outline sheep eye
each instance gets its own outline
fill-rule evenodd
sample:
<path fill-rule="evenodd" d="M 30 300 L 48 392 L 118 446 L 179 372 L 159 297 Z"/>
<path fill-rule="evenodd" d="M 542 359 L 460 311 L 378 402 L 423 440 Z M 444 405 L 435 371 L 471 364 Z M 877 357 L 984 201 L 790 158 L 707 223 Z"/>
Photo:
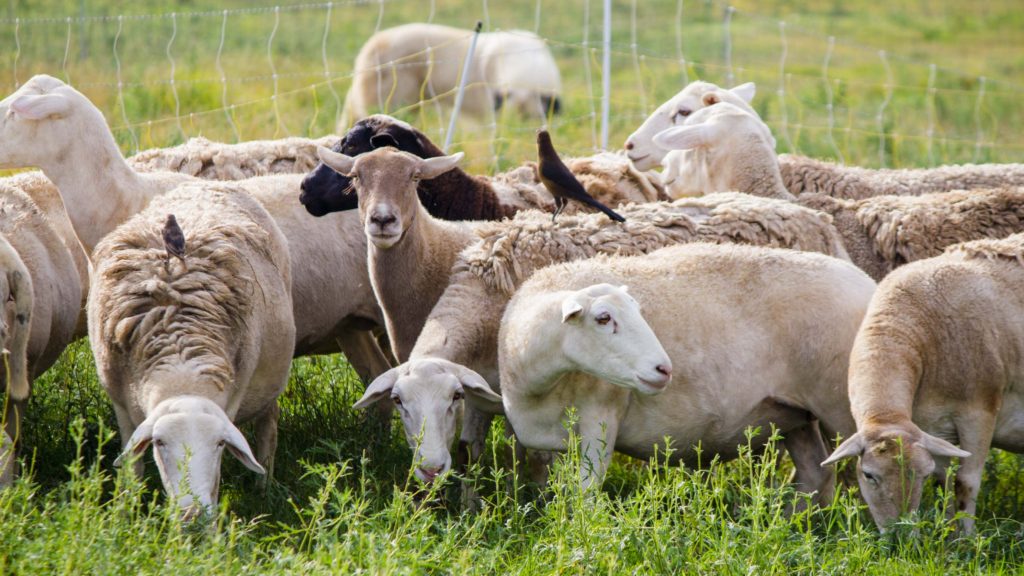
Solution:
<path fill-rule="evenodd" d="M 217 444 L 218 448 L 222 448 L 225 446 L 225 442 L 224 440 L 220 440 Z"/>
<path fill-rule="evenodd" d="M 453 396 L 453 401 L 455 401 L 462 400 L 465 396 L 465 395 L 464 391 L 459 390 L 461 391 L 456 391 Z"/>
<path fill-rule="evenodd" d="M 161 439 L 155 439 L 153 444 L 157 447 L 163 447 L 165 446 L 165 442 Z"/>
<path fill-rule="evenodd" d="M 607 325 L 611 320 L 611 316 L 607 313 L 602 313 L 595 317 L 595 320 L 598 325 Z"/>
<path fill-rule="evenodd" d="M 684 118 L 690 115 L 693 112 L 687 108 L 682 108 L 674 112 L 671 118 L 672 121 L 675 122 L 677 118 L 682 117 Z"/>
<path fill-rule="evenodd" d="M 866 480 L 873 486 L 877 486 L 879 479 L 875 474 L 865 471 L 861 471 Z"/>
<path fill-rule="evenodd" d="M 402 406 L 402 402 L 399 396 L 392 396 L 392 400 L 396 406 Z"/>

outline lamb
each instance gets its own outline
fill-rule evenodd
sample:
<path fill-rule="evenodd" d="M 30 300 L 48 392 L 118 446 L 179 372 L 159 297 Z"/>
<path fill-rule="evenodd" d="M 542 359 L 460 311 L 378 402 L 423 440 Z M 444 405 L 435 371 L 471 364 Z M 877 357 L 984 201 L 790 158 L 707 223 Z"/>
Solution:
<path fill-rule="evenodd" d="M 671 246 L 642 256 L 593 258 L 540 269 L 520 287 L 506 309 L 498 341 L 503 406 L 520 441 L 528 448 L 564 451 L 567 434 L 561 422 L 567 409 L 576 406 L 584 463 L 581 473 L 585 485 L 601 484 L 613 449 L 642 459 L 651 457 L 666 436 L 679 448 L 671 457 L 692 466 L 714 457 L 735 458 L 749 426 L 760 426 L 757 443 L 768 441 L 772 423 L 782 434 L 796 466 L 799 490 L 817 493 L 818 501 L 831 501 L 833 479 L 818 466 L 818 457 L 828 453 L 814 419 L 829 431 L 849 431 L 854 428 L 845 393 L 847 356 L 876 284 L 852 264 L 817 254 L 759 247 L 698 244 Z M 615 356 L 580 370 L 562 353 L 558 309 L 568 292 L 595 283 L 626 282 L 646 314 L 651 327 L 667 350 L 679 382 L 650 384 L 646 380 L 659 372 L 649 359 L 634 370 L 628 332 L 614 334 L 617 319 L 601 309 L 606 324 L 593 329 L 591 318 L 575 320 L 602 335 Z M 573 307 L 574 313 L 593 314 Z"/>
<path fill-rule="evenodd" d="M 184 183 L 195 183 L 194 190 L 201 190 L 201 181 L 190 175 L 166 172 L 138 173 L 124 160 L 99 110 L 82 94 L 56 78 L 43 75 L 34 77 L 0 103 L 0 110 L 7 120 L 0 130 L 0 167 L 39 166 L 58 188 L 73 228 L 87 252 L 91 254 L 98 241 L 123 221 L 142 210 L 152 199 Z M 389 362 L 368 329 L 384 323 L 372 292 L 364 263 L 365 244 L 356 215 L 334 215 L 325 219 L 312 219 L 295 200 L 302 175 L 292 174 L 249 179 L 240 184 L 260 200 L 289 239 L 288 246 L 294 270 L 295 317 L 297 325 L 297 342 L 290 348 L 300 355 L 343 350 L 365 383 L 389 367 Z"/>
<path fill-rule="evenodd" d="M 535 163 L 528 162 L 518 168 L 489 178 L 471 176 L 456 168 L 432 180 L 423 180 L 418 187 L 419 200 L 433 217 L 449 220 L 500 220 L 520 210 L 533 208 L 554 212 L 554 200 L 541 184 Z M 592 156 L 567 160 L 567 164 L 591 195 L 607 205 L 616 206 L 630 202 L 647 202 L 667 199 L 656 180 L 638 171 L 620 154 L 603 153 Z M 445 155 L 428 137 L 408 124 L 389 116 L 379 114 L 362 119 L 331 149 L 353 157 L 381 147 L 390 146 L 423 158 Z M 316 216 L 338 211 L 352 210 L 357 207 L 357 195 L 349 193 L 352 184 L 349 179 L 322 163 L 303 180 L 300 200 L 310 213 Z"/>
<path fill-rule="evenodd" d="M 773 151 L 773 145 L 763 133 L 768 129 L 760 119 L 725 102 L 694 112 L 681 127 L 671 128 L 657 135 L 653 141 L 666 147 L 700 150 L 707 174 L 714 174 L 717 183 L 711 190 L 732 189 L 756 195 L 797 200 L 800 204 L 831 214 L 853 262 L 877 280 L 904 263 L 941 254 L 944 247 L 961 242 L 983 238 L 997 238 L 1024 230 L 1024 188 L 1007 188 L 939 193 L 917 196 L 875 196 L 856 201 L 840 199 L 818 194 L 805 194 L 796 199 L 784 187 Z"/>
<path fill-rule="evenodd" d="M 943 255 L 909 264 L 893 272 L 880 284 L 855 341 L 850 362 L 849 389 L 850 404 L 858 432 L 846 439 L 823 465 L 834 463 L 846 458 L 858 458 L 858 483 L 875 521 L 883 531 L 902 513 L 918 509 L 924 479 L 931 475 L 942 481 L 951 457 L 961 459 L 955 475 L 955 497 L 951 500 L 949 514 L 963 512 L 961 530 L 971 533 L 985 460 L 991 447 L 1024 453 L 1024 397 L 1020 374 L 1024 374 L 1024 327 L 1019 320 L 1024 314 L 1024 233 L 996 240 L 979 240 L 950 247 Z"/>
<path fill-rule="evenodd" d="M 321 147 L 319 155 L 325 164 L 350 178 L 359 197 L 359 215 L 368 243 L 367 261 L 371 285 L 383 311 L 388 334 L 395 356 L 400 361 L 406 360 L 427 316 L 445 288 L 451 268 L 459 252 L 474 241 L 473 223 L 445 221 L 433 218 L 422 206 L 416 194 L 416 181 L 433 179 L 452 169 L 461 158 L 462 154 L 425 159 L 387 147 L 352 158 Z"/>
<path fill-rule="evenodd" d="M 14 475 L 13 446 L 20 437 L 21 420 L 25 411 L 32 381 L 50 367 L 72 340 L 78 320 L 82 297 L 82 288 L 74 257 L 58 233 L 35 203 L 19 189 L 0 183 L 0 302 L 3 308 L 0 317 L 0 380 L 7 392 L 3 421 L 6 438 L 11 441 L 9 453 L 0 458 L 0 488 L 11 484 Z"/>
<path fill-rule="evenodd" d="M 701 198 L 619 207 L 626 223 L 611 222 L 602 214 L 564 216 L 554 225 L 547 214 L 532 211 L 520 212 L 512 221 L 485 223 L 475 233 L 482 239 L 462 252 L 454 266 L 447 287 L 427 319 L 407 361 L 376 379 L 355 406 L 364 409 L 388 397 L 396 400 L 417 465 L 414 472 L 420 479 L 432 479 L 451 466 L 450 452 L 458 417 L 452 407 L 464 393 L 467 400 L 461 438 L 473 459 L 480 455 L 489 419 L 502 411 L 497 372 L 497 336 L 502 314 L 513 291 L 537 269 L 555 263 L 593 257 L 598 254 L 640 255 L 671 244 L 699 241 L 754 244 L 801 249 L 847 258 L 840 240 L 827 215 L 786 202 L 726 192 Z"/>
<path fill-rule="evenodd" d="M 208 180 L 239 180 L 256 176 L 292 173 L 305 173 L 314 168 L 319 161 L 315 151 L 318 146 L 328 146 L 336 137 L 326 136 L 318 139 L 292 137 L 274 140 L 258 140 L 229 144 L 211 141 L 201 137 L 192 138 L 183 144 L 174 147 L 145 150 L 128 159 L 128 163 L 137 171 L 144 172 L 166 171 L 183 173 Z"/>
<path fill-rule="evenodd" d="M 103 239 L 93 254 L 94 271 L 88 304 L 89 332 L 100 381 L 113 402 L 124 449 L 115 465 L 143 453 L 151 445 L 166 493 L 188 518 L 213 510 L 217 501 L 221 457 L 224 447 L 255 473 L 270 474 L 277 440 L 278 398 L 287 381 L 296 334 L 292 310 L 291 271 L 287 241 L 266 210 L 236 184 L 189 183 L 152 201 L 149 206 Z M 187 266 L 178 261 L 168 262 L 161 231 L 168 214 L 176 215 L 186 236 Z M 257 439 L 256 457 L 235 423 L 255 420 Z M 137 473 L 142 461 L 135 460 Z"/>
<path fill-rule="evenodd" d="M 451 106 L 458 88 L 464 62 L 473 32 L 435 24 L 415 23 L 382 30 L 372 35 L 358 52 L 353 69 L 353 83 L 346 96 L 343 115 L 337 131 L 342 133 L 350 122 L 365 117 L 372 108 L 390 110 L 434 99 Z M 491 120 L 494 110 L 507 100 L 526 114 L 544 117 L 551 110 L 560 109 L 561 78 L 553 57 L 543 40 L 529 31 L 481 33 L 467 79 L 460 113 L 481 120 Z"/>

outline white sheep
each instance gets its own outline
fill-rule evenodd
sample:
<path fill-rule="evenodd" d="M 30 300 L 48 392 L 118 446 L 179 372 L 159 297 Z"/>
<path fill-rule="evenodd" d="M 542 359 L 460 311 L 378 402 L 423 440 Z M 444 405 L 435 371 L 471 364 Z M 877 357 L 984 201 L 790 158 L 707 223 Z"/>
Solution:
<path fill-rule="evenodd" d="M 600 257 L 540 269 L 518 289 L 505 312 L 498 341 L 503 404 L 519 440 L 528 448 L 564 451 L 567 435 L 562 423 L 566 409 L 576 407 L 582 448 L 584 484 L 601 483 L 613 449 L 640 458 L 651 458 L 667 436 L 677 449 L 671 458 L 694 466 L 715 457 L 734 458 L 749 426 L 760 427 L 757 444 L 768 440 L 773 424 L 783 435 L 797 470 L 797 485 L 804 492 L 817 491 L 822 502 L 831 500 L 831 475 L 821 473 L 819 457 L 827 453 L 815 419 L 828 431 L 849 431 L 854 428 L 845 393 L 848 353 L 876 284 L 852 264 L 818 254 L 759 247 L 698 244 L 667 247 L 647 255 Z M 552 296 L 592 284 L 626 282 L 670 358 L 675 381 L 653 385 L 632 373 L 631 344 L 622 343 L 621 361 L 598 362 L 582 370 L 559 358 L 561 337 Z M 616 317 L 606 318 L 604 340 L 629 340 L 629 333 L 614 334 Z M 655 377 L 659 370 L 646 359 L 644 376 Z M 600 324 L 600 316 L 579 321 Z"/>
<path fill-rule="evenodd" d="M 83 290 L 74 256 L 54 227 L 31 199 L 17 188 L 0 183 L 0 312 L 0 382 L 6 390 L 5 410 L 3 415 L 4 429 L 8 440 L 18 440 L 32 381 L 50 367 L 73 339 L 81 307 Z M 0 457 L 0 487 L 9 485 L 13 478 L 13 452 Z"/>
<path fill-rule="evenodd" d="M 804 194 L 795 199 L 784 186 L 773 149 L 775 144 L 765 134 L 768 129 L 761 119 L 725 102 L 694 112 L 682 126 L 669 129 L 655 136 L 655 143 L 664 147 L 698 151 L 706 173 L 714 175 L 711 191 L 726 189 L 762 196 L 795 200 L 801 204 L 831 214 L 853 262 L 877 280 L 904 263 L 941 254 L 945 247 L 961 242 L 983 238 L 997 238 L 1024 230 L 1024 188 L 1007 188 L 935 193 L 918 196 L 872 196 L 854 201 L 817 194 Z"/>
<path fill-rule="evenodd" d="M 313 169 L 319 161 L 316 151 L 317 146 L 328 146 L 338 139 L 334 136 L 325 136 L 317 139 L 294 137 L 272 140 L 256 140 L 230 144 L 211 141 L 202 137 L 195 137 L 178 146 L 145 150 L 129 158 L 128 162 L 135 170 L 144 172 L 165 171 L 184 173 L 204 179 L 217 180 L 239 180 L 256 176 L 305 173 Z"/>
<path fill-rule="evenodd" d="M 823 465 L 858 456 L 858 483 L 875 521 L 883 531 L 902 513 L 915 511 L 920 503 L 922 484 L 929 475 L 944 481 L 950 458 L 961 459 L 955 475 L 955 497 L 950 500 L 949 514 L 963 512 L 962 529 L 971 533 L 984 464 L 991 446 L 1020 453 L 1024 450 L 1024 400 L 1020 378 L 1024 371 L 1024 325 L 1019 321 L 1024 314 L 1024 233 L 997 240 L 980 240 L 953 246 L 943 255 L 906 265 L 881 282 L 858 334 L 851 357 L 849 383 L 850 404 L 858 432 L 846 439 Z"/>
<path fill-rule="evenodd" d="M 453 103 L 473 31 L 432 24 L 414 23 L 378 31 L 364 43 L 355 60 L 352 85 L 347 93 L 338 133 L 344 133 L 350 124 L 368 115 L 373 107 L 388 111 L 436 98 L 447 105 Z M 496 93 L 510 98 L 530 115 L 552 111 L 561 89 L 561 79 L 553 57 L 543 40 L 528 31 L 480 33 L 475 55 L 469 71 L 460 113 L 483 120 L 491 119 L 497 103 Z M 507 65 L 510 60 L 516 61 L 515 67 Z"/>
<path fill-rule="evenodd" d="M 90 338 L 100 380 L 114 404 L 124 450 L 117 463 L 127 457 L 139 455 L 151 445 L 166 493 L 190 517 L 213 509 L 217 500 L 222 450 L 226 449 L 252 471 L 264 474 L 271 471 L 277 439 L 278 396 L 286 387 L 296 329 L 292 313 L 291 268 L 286 240 L 264 207 L 236 185 L 191 183 L 159 197 L 101 241 L 93 255 L 94 271 L 88 306 Z M 171 261 L 161 233 L 168 213 L 175 215 L 185 236 L 185 261 Z M 249 420 L 256 421 L 257 458 L 235 424 Z"/>
<path fill-rule="evenodd" d="M 371 384 L 355 406 L 363 409 L 389 397 L 395 400 L 416 458 L 418 478 L 432 477 L 448 469 L 458 414 L 454 408 L 465 393 L 467 400 L 461 436 L 473 458 L 480 456 L 489 420 L 503 410 L 498 392 L 497 337 L 502 314 L 513 291 L 537 269 L 555 263 L 592 257 L 598 254 L 639 255 L 672 244 L 701 241 L 756 244 L 810 250 L 846 258 L 841 242 L 827 215 L 783 201 L 726 193 L 700 198 L 619 207 L 626 223 L 614 223 L 602 214 L 565 216 L 553 224 L 548 214 L 532 211 L 519 212 L 512 221 L 483 223 L 476 232 L 482 240 L 464 250 L 455 264 L 448 285 L 426 321 L 407 362 L 383 374 Z"/>
<path fill-rule="evenodd" d="M 0 167 L 38 166 L 56 186 L 74 230 L 89 254 L 98 241 L 123 221 L 142 210 L 151 200 L 183 183 L 192 182 L 199 191 L 202 181 L 190 175 L 171 172 L 138 173 L 125 161 L 100 111 L 83 94 L 56 78 L 38 74 L 0 103 L 0 112 L 7 120 L 0 129 Z M 366 383 L 390 366 L 367 327 L 383 325 L 383 319 L 374 298 L 365 267 L 365 244 L 356 215 L 334 215 L 319 220 L 309 216 L 298 202 L 301 174 L 255 177 L 240 184 L 263 203 L 287 238 L 293 270 L 297 340 L 293 347 L 298 354 L 333 352 L 341 348 Z"/>

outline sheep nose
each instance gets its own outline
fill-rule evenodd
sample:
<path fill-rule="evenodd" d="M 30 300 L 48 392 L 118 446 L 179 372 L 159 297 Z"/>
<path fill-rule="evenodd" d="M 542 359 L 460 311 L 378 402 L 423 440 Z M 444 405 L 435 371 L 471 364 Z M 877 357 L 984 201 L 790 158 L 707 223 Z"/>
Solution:
<path fill-rule="evenodd" d="M 627 140 L 627 141 L 625 144 L 625 149 L 628 150 L 632 150 L 634 147 L 634 143 L 631 141 Z"/>
<path fill-rule="evenodd" d="M 436 467 L 419 467 L 419 470 L 424 480 L 429 483 L 433 481 L 443 470 L 443 466 Z"/>
<path fill-rule="evenodd" d="M 672 367 L 668 364 L 660 364 L 655 367 L 656 371 L 666 377 L 666 379 L 671 377 Z"/>
<path fill-rule="evenodd" d="M 371 222 L 379 226 L 379 227 L 383 227 L 396 221 L 396 216 L 388 214 L 386 215 L 373 214 L 370 217 Z"/>

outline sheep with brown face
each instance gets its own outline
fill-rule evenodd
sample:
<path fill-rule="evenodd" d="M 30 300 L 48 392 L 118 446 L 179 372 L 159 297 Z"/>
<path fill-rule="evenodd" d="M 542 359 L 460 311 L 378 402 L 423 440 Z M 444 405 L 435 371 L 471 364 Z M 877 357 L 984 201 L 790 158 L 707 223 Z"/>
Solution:
<path fill-rule="evenodd" d="M 924 480 L 931 475 L 942 482 L 951 458 L 960 458 L 949 513 L 963 512 L 962 530 L 972 532 L 984 464 L 991 447 L 1024 453 L 1024 323 L 1024 233 L 997 240 L 981 240 L 952 246 L 944 255 L 911 263 L 891 273 L 879 285 L 855 341 L 851 356 L 848 390 L 857 432 L 838 447 L 824 465 L 856 457 L 859 485 L 873 517 L 883 531 L 902 514 L 918 509 Z"/>

